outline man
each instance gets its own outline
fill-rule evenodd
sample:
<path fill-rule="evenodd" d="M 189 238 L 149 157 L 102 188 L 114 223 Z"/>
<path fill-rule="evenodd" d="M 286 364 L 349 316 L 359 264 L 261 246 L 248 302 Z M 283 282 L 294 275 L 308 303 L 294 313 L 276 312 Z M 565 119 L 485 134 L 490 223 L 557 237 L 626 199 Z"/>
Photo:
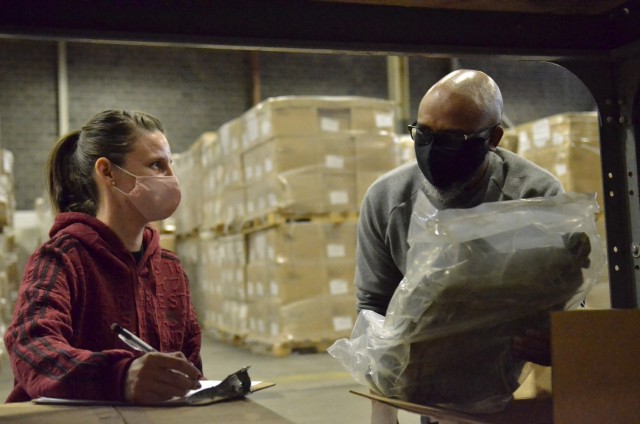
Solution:
<path fill-rule="evenodd" d="M 500 88 L 487 74 L 473 70 L 457 70 L 447 75 L 429 89 L 419 104 L 417 122 L 409 127 L 415 145 L 416 161 L 404 165 L 383 176 L 370 187 L 362 203 L 358 235 L 355 280 L 359 310 L 366 309 L 385 315 L 392 296 L 407 271 L 406 257 L 408 249 L 407 235 L 417 193 L 422 190 L 436 208 L 471 208 L 482 203 L 554 195 L 563 192 L 561 184 L 550 173 L 511 152 L 497 147 L 504 132 L 500 126 L 503 104 Z M 529 332 L 513 341 L 513 354 L 519 358 L 543 365 L 550 365 L 548 335 Z M 394 423 L 393 412 L 374 404 L 374 422 L 386 422 L 380 418 L 386 414 Z"/>

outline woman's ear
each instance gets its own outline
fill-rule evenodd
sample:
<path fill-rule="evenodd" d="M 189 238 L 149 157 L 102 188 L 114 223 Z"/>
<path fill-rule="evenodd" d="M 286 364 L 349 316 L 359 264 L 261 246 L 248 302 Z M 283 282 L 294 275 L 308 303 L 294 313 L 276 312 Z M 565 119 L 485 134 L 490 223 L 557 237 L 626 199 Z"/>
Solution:
<path fill-rule="evenodd" d="M 108 185 L 112 185 L 114 180 L 112 174 L 112 169 L 111 162 L 107 159 L 103 157 L 99 157 L 101 158 L 97 159 L 94 168 L 95 174 L 98 181 L 102 181 Z"/>
<path fill-rule="evenodd" d="M 491 133 L 488 143 L 489 148 L 491 151 L 495 151 L 498 145 L 501 140 L 504 133 L 503 127 L 502 129 L 499 125 L 495 127 Z"/>

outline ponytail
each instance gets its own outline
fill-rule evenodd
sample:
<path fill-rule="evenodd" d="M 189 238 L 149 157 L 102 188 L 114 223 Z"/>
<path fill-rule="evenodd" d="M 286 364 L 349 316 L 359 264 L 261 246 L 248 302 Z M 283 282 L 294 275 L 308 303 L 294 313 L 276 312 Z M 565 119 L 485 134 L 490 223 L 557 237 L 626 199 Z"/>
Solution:
<path fill-rule="evenodd" d="M 80 131 L 74 131 L 65 135 L 58 140 L 51 152 L 48 159 L 46 172 L 49 195 L 51 203 L 56 212 L 81 212 L 95 216 L 96 210 L 95 184 L 92 177 L 93 165 L 84 163 L 78 152 L 78 148 L 80 136 Z"/>

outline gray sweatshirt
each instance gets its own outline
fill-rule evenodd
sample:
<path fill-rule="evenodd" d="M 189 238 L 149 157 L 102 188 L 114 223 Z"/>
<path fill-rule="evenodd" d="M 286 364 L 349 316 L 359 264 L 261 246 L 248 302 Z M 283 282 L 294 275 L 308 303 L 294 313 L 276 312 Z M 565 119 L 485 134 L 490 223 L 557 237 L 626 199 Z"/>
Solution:
<path fill-rule="evenodd" d="M 409 247 L 407 240 L 409 227 L 417 192 L 422 189 L 437 209 L 452 208 L 470 208 L 483 203 L 554 195 L 563 192 L 562 186 L 554 176 L 542 168 L 507 150 L 498 148 L 495 152 L 488 152 L 489 165 L 482 181 L 474 189 L 467 192 L 454 203 L 444 205 L 425 191 L 426 180 L 415 161 L 406 164 L 380 177 L 368 190 L 361 206 L 358 234 L 355 281 L 359 310 L 366 309 L 385 315 L 391 297 L 404 276 L 406 268 L 406 258 Z"/>

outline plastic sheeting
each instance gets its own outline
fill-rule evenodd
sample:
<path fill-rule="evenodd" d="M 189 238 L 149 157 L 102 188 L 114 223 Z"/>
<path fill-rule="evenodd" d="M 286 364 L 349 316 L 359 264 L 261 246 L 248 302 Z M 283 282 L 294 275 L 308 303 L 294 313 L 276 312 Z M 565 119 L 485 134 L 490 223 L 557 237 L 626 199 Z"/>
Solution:
<path fill-rule="evenodd" d="M 494 412 L 503 409 L 529 372 L 528 364 L 511 356 L 512 338 L 529 329 L 548 331 L 550 311 L 575 309 L 598 278 L 605 262 L 605 257 L 595 225 L 595 217 L 598 207 L 593 195 L 568 193 L 553 197 L 488 203 L 469 209 L 436 210 L 422 193 L 417 199 L 408 236 L 407 272 L 391 300 L 385 317 L 371 311 L 360 311 L 350 339 L 339 339 L 328 351 L 351 373 L 355 380 L 386 396 L 422 404 L 433 404 L 470 412 Z"/>

